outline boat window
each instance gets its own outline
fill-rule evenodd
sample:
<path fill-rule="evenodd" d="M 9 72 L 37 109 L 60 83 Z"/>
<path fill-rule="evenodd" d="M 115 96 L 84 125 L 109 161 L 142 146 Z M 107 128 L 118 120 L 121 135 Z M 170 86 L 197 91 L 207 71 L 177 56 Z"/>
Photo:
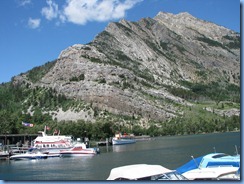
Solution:
<path fill-rule="evenodd" d="M 181 175 L 176 172 L 172 172 L 164 174 L 157 178 L 157 180 L 188 180 L 183 176 Z"/>
<path fill-rule="evenodd" d="M 161 174 L 161 176 L 156 179 L 158 180 L 170 180 L 167 176 L 163 174 L 162 176 Z"/>
<path fill-rule="evenodd" d="M 212 157 L 213 158 L 220 158 L 226 156 L 230 156 L 226 154 L 219 154 Z"/>
<path fill-rule="evenodd" d="M 124 178 L 117 178 L 114 180 L 128 180 L 130 179 Z"/>
<path fill-rule="evenodd" d="M 43 137 L 42 133 L 41 132 L 37 134 L 39 138 L 40 137 Z"/>
<path fill-rule="evenodd" d="M 138 178 L 137 180 L 151 180 L 151 176 L 149 177 Z"/>

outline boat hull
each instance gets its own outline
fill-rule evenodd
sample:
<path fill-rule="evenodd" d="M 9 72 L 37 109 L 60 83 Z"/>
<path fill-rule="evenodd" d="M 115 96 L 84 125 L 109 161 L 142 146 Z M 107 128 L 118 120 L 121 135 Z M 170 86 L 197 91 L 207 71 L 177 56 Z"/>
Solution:
<path fill-rule="evenodd" d="M 0 156 L 0 160 L 4 160 L 8 158 L 10 154 L 8 153 L 1 153 Z"/>
<path fill-rule="evenodd" d="M 30 154 L 22 154 L 20 155 L 15 155 L 10 157 L 10 160 L 29 160 L 42 159 L 46 159 L 49 157 L 45 154 L 36 155 Z"/>
<path fill-rule="evenodd" d="M 132 144 L 136 142 L 134 139 L 116 139 L 118 140 L 113 139 L 112 142 L 113 145 L 121 145 L 128 144 Z"/>
<path fill-rule="evenodd" d="M 95 151 L 96 150 L 91 150 L 87 151 L 86 150 L 82 151 L 64 151 L 60 152 L 60 157 L 73 157 L 88 156 L 93 156 L 97 154 Z"/>

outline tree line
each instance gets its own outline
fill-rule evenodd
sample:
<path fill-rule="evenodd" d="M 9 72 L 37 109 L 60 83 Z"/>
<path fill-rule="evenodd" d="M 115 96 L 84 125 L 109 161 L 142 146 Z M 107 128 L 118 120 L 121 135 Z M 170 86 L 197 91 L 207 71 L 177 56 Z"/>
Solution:
<path fill-rule="evenodd" d="M 144 127 L 139 126 L 139 120 L 132 117 L 118 117 L 110 115 L 109 118 L 102 118 L 96 117 L 96 122 L 87 122 L 80 120 L 76 122 L 64 121 L 58 122 L 49 114 L 43 114 L 42 110 L 56 110 L 61 107 L 64 111 L 70 107 L 83 108 L 90 108 L 78 101 L 71 100 L 62 95 L 58 94 L 55 90 L 48 88 L 35 87 L 30 89 L 29 84 L 21 85 L 14 85 L 11 83 L 0 84 L 0 134 L 16 134 L 21 133 L 34 134 L 41 130 L 43 130 L 45 125 L 48 125 L 51 129 L 50 134 L 54 133 L 51 131 L 57 129 L 63 134 L 73 135 L 75 137 L 81 137 L 85 134 L 91 139 L 98 140 L 107 138 L 113 136 L 117 131 L 132 133 L 136 135 L 165 136 L 163 135 L 179 135 L 205 133 L 240 130 L 240 116 L 225 117 L 215 116 L 208 118 L 209 114 L 202 116 L 198 115 L 193 111 L 190 119 L 188 115 L 178 117 L 165 122 L 157 122 L 149 121 L 150 126 Z M 26 127 L 22 125 L 22 122 L 34 123 L 34 127 Z M 99 115 L 99 110 L 96 108 L 96 114 Z M 27 110 L 32 106 L 31 113 Z M 127 123 L 118 123 L 126 120 Z M 199 89 L 203 89 L 200 85 Z"/>

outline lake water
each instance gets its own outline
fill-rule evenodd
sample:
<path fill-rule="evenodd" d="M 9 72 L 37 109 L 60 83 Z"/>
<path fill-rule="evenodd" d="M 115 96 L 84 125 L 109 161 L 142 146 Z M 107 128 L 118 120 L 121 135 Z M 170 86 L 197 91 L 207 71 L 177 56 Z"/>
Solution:
<path fill-rule="evenodd" d="M 149 141 L 141 141 L 134 144 L 100 147 L 101 154 L 91 157 L 56 158 L 50 158 L 43 160 L 21 161 L 0 161 L 0 180 L 10 181 L 45 180 L 61 180 L 63 181 L 68 180 L 72 181 L 73 180 L 77 181 L 84 180 L 106 180 L 112 168 L 132 164 L 138 164 L 142 163 L 149 164 L 158 164 L 173 170 L 187 162 L 191 159 L 191 156 L 198 157 L 213 152 L 223 152 L 232 155 L 236 154 L 235 144 L 240 152 L 240 147 L 241 137 L 239 132 L 231 132 L 229 133 L 209 134 L 181 136 L 158 137 Z"/>

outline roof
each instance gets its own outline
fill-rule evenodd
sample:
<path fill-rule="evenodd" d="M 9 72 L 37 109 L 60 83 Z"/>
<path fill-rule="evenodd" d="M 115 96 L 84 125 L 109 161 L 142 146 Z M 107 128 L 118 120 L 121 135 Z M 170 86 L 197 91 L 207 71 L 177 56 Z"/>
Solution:
<path fill-rule="evenodd" d="M 114 180 L 119 178 L 123 178 L 131 180 L 135 180 L 139 178 L 141 178 L 158 175 L 170 172 L 172 171 L 160 165 L 156 165 L 140 164 L 133 164 L 135 165 L 130 165 L 118 167 L 111 170 L 109 177 L 108 176 L 107 180 Z"/>

